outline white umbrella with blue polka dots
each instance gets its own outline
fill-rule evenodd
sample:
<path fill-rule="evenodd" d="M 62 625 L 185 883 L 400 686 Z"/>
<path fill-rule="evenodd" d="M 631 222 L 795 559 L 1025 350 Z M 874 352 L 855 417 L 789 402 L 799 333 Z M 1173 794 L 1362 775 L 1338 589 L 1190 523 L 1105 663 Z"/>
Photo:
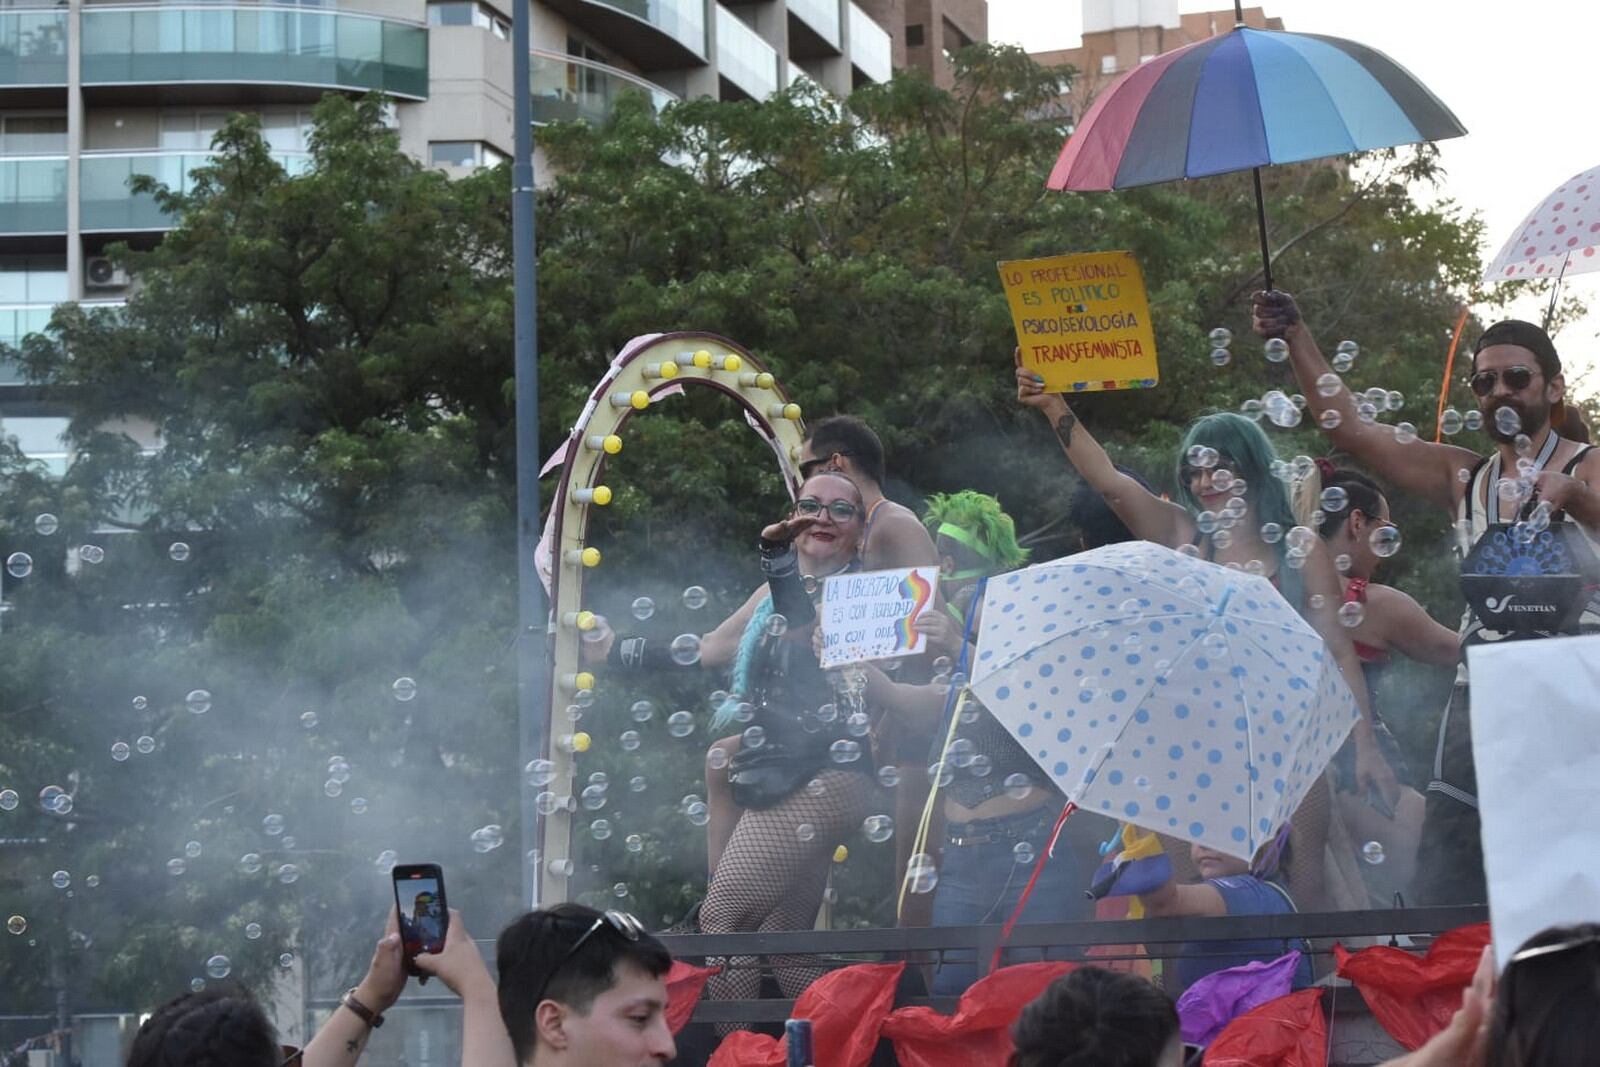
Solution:
<path fill-rule="evenodd" d="M 1148 542 L 1111 545 L 990 579 L 984 601 L 971 689 L 1081 810 L 1101 813 L 1249 860 L 1289 818 L 1358 719 L 1359 710 L 1323 640 L 1265 578 L 1203 561 Z"/>

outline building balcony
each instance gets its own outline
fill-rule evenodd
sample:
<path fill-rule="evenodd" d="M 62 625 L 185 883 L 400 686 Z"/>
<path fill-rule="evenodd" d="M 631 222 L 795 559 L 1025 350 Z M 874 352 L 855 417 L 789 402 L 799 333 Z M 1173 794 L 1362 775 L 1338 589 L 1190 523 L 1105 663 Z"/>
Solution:
<path fill-rule="evenodd" d="M 208 163 L 212 157 L 204 152 L 85 152 L 80 159 L 80 228 L 82 232 L 124 233 L 146 231 L 166 231 L 176 226 L 176 220 L 162 211 L 150 194 L 134 194 L 129 188 L 129 180 L 136 175 L 150 175 L 176 192 L 188 192 L 192 186 L 191 171 Z M 307 153 L 274 153 L 272 157 L 292 175 L 303 172 L 310 164 Z"/>
<path fill-rule="evenodd" d="M 788 0 L 789 26 L 789 43 L 791 58 L 809 59 L 836 56 L 841 53 L 841 6 L 838 0 Z"/>
<path fill-rule="evenodd" d="M 849 34 L 849 53 L 852 64 L 867 80 L 880 83 L 889 81 L 892 75 L 892 43 L 890 34 L 853 2 L 848 3 Z"/>
<path fill-rule="evenodd" d="M 0 12 L 0 88 L 41 87 L 65 87 L 68 81 L 67 58 L 67 13 L 62 10 L 22 10 Z"/>
<path fill-rule="evenodd" d="M 19 366 L 5 354 L 8 350 L 20 348 L 22 338 L 28 334 L 42 332 L 50 320 L 55 305 L 51 304 L 0 305 L 0 342 L 5 348 L 0 350 L 0 387 L 15 386 L 26 384 Z"/>
<path fill-rule="evenodd" d="M 82 80 L 86 87 L 146 85 L 168 87 L 195 84 L 268 85 L 358 91 L 378 90 L 407 100 L 428 98 L 428 31 L 423 24 L 372 15 L 261 4 L 182 7 L 146 4 L 92 6 L 82 12 Z"/>
<path fill-rule="evenodd" d="M 717 66 L 720 76 L 742 93 L 754 99 L 761 100 L 777 92 L 780 86 L 777 51 L 755 31 L 725 7 L 719 4 L 715 6 L 717 38 Z"/>
<path fill-rule="evenodd" d="M 601 47 L 624 58 L 643 71 L 672 70 L 706 65 L 707 51 L 704 0 L 544 0 L 544 4 L 592 36 Z"/>
<path fill-rule="evenodd" d="M 42 157 L 0 157 L 0 235 L 60 234 L 67 230 L 67 159 L 63 156 Z"/>
<path fill-rule="evenodd" d="M 603 124 L 615 108 L 617 100 L 626 93 L 635 92 L 647 95 L 658 113 L 677 98 L 674 94 L 634 74 L 578 57 L 533 49 L 531 73 L 533 120 L 536 124 L 564 121 L 584 120 L 596 125 Z"/>

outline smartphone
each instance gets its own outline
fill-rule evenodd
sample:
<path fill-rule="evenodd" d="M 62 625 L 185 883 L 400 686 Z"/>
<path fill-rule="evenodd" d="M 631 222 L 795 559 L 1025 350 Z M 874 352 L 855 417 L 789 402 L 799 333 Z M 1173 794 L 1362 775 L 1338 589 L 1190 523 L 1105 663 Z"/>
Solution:
<path fill-rule="evenodd" d="M 392 880 L 404 953 L 408 971 L 418 974 L 412 962 L 419 953 L 442 953 L 448 928 L 449 916 L 442 870 L 438 864 L 404 864 L 393 867 Z"/>

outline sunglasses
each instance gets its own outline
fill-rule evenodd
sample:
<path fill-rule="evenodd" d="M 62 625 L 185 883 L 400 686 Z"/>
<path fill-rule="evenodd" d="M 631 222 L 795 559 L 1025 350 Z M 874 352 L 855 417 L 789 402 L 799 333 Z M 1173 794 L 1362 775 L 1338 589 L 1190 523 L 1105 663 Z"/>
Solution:
<path fill-rule="evenodd" d="M 820 471 L 828 467 L 834 456 L 852 456 L 854 452 L 836 449 L 826 456 L 809 460 L 799 464 L 799 470 L 802 480 L 807 480 Z"/>
<path fill-rule="evenodd" d="M 1225 469 L 1232 473 L 1238 470 L 1238 463 L 1230 457 L 1221 456 L 1213 466 L 1205 467 L 1198 466 L 1185 462 L 1180 465 L 1179 471 L 1181 479 L 1185 484 L 1208 472 L 1212 473 Z"/>
<path fill-rule="evenodd" d="M 1474 394 L 1480 397 L 1488 396 L 1494 389 L 1498 381 L 1503 378 L 1508 390 L 1519 391 L 1531 385 L 1536 370 L 1524 365 L 1515 365 L 1502 371 L 1486 370 L 1475 372 L 1469 380 L 1470 387 Z"/>
<path fill-rule="evenodd" d="M 854 504 L 843 500 L 835 500 L 825 505 L 819 500 L 809 497 L 803 497 L 795 501 L 794 510 L 797 515 L 805 517 L 817 517 L 826 509 L 836 522 L 843 523 L 850 522 L 861 510 Z"/>
<path fill-rule="evenodd" d="M 551 982 L 595 934 L 608 927 L 616 934 L 630 942 L 638 942 L 645 932 L 644 924 L 632 914 L 614 910 L 607 910 L 594 920 L 588 928 L 568 949 L 547 975 L 532 1003 L 535 1008 L 545 999 L 545 993 Z"/>

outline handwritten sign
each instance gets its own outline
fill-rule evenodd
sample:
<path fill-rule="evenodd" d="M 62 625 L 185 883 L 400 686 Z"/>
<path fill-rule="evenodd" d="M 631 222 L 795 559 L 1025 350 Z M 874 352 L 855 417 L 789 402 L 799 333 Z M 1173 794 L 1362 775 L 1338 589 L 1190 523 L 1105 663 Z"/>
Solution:
<path fill-rule="evenodd" d="M 924 650 L 927 638 L 913 628 L 918 616 L 932 608 L 939 572 L 934 566 L 837 575 L 826 579 L 820 612 L 823 645 L 820 662 L 824 669 L 851 663 L 916 654 Z"/>
<path fill-rule="evenodd" d="M 1146 388 L 1156 386 L 1159 376 L 1153 330 L 1140 266 L 1129 251 L 1072 254 L 1031 260 L 1004 261 L 997 264 L 1015 326 L 1023 367 L 1044 377 L 1046 391 L 1064 393 Z"/>

